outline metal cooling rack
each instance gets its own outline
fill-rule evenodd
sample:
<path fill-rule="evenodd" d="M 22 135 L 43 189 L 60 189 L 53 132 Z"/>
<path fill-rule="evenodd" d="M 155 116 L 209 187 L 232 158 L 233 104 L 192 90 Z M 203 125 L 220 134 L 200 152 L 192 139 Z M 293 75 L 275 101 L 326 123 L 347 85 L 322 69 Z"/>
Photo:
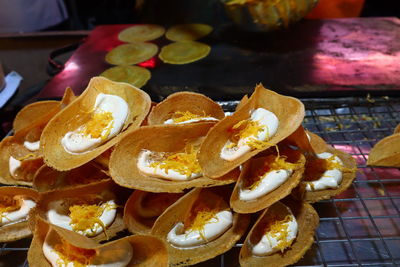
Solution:
<path fill-rule="evenodd" d="M 367 155 L 374 144 L 383 138 L 393 133 L 394 128 L 400 123 L 400 99 L 383 97 L 374 99 L 355 98 L 329 99 L 301 99 L 306 107 L 306 115 L 303 125 L 309 130 L 319 135 L 336 148 L 351 154 L 356 159 L 359 169 L 357 176 L 353 184 L 348 190 L 332 199 L 319 202 L 314 205 L 320 217 L 320 225 L 315 236 L 315 242 L 303 259 L 293 266 L 396 266 L 400 265 L 400 169 L 394 168 L 374 168 L 366 166 Z M 30 241 L 26 239 L 19 241 L 0 245 L 0 267 L 7 266 L 27 266 L 26 256 Z M 221 256 L 196 266 L 219 266 L 224 267 L 239 266 L 238 259 L 241 243 L 236 246 Z M 238 102 L 219 102 L 227 112 L 232 112 Z"/>

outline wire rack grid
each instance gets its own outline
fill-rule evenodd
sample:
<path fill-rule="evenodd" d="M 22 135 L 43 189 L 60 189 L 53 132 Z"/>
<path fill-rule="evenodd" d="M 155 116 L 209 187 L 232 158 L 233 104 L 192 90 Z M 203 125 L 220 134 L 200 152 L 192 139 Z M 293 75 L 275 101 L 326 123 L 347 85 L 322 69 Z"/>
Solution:
<path fill-rule="evenodd" d="M 307 129 L 319 135 L 336 148 L 351 154 L 356 160 L 359 168 L 356 179 L 348 190 L 332 199 L 318 202 L 314 206 L 320 217 L 320 225 L 315 235 L 315 242 L 302 260 L 294 266 L 400 266 L 400 168 L 379 168 L 366 166 L 366 161 L 370 150 L 374 144 L 383 138 L 393 133 L 393 129 L 400 123 L 400 99 L 383 97 L 378 99 L 353 98 L 331 99 L 302 99 L 306 109 L 306 114 L 303 125 Z M 26 255 L 31 239 L 25 239 L 7 244 L 0 244 L 0 267 L 7 266 L 27 266 Z M 238 257 L 241 245 L 240 241 L 234 248 L 219 257 L 197 265 L 199 266 L 239 266 Z M 219 102 L 227 112 L 232 112 L 238 102 Z"/>

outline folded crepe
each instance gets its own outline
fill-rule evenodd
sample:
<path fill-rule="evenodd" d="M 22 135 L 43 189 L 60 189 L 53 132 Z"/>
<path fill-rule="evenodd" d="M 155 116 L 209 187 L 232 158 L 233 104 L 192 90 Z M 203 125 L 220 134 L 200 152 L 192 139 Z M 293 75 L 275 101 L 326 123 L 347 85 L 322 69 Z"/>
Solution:
<path fill-rule="evenodd" d="M 33 239 L 28 252 L 28 262 L 31 267 L 70 266 L 88 266 L 110 266 L 121 267 L 126 266 L 130 267 L 137 266 L 150 267 L 168 266 L 168 254 L 164 243 L 156 237 L 145 235 L 128 236 L 114 241 L 103 244 L 99 244 L 89 238 L 80 235 L 68 230 L 50 224 L 38 217 Z"/>
<path fill-rule="evenodd" d="M 40 142 L 46 164 L 58 170 L 65 171 L 82 165 L 95 158 L 117 143 L 128 133 L 139 127 L 149 110 L 151 101 L 148 95 L 143 91 L 128 84 L 114 82 L 102 77 L 94 77 L 90 81 L 88 86 L 82 94 L 70 105 L 57 114 L 48 124 L 43 131 Z"/>
<path fill-rule="evenodd" d="M 400 167 L 400 140 L 399 125 L 394 134 L 384 138 L 374 145 L 370 152 L 368 156 L 367 165 L 372 166 L 396 167 Z"/>
<path fill-rule="evenodd" d="M 124 210 L 124 221 L 126 226 L 129 231 L 135 234 L 150 234 L 152 228 L 157 218 L 170 206 L 174 203 L 185 194 L 183 193 L 153 193 L 139 190 L 135 190 L 126 202 Z"/>
<path fill-rule="evenodd" d="M 31 231 L 28 222 L 29 214 L 31 210 L 37 203 L 39 196 L 38 192 L 32 189 L 21 187 L 5 186 L 0 188 L 0 242 L 8 242 L 17 240 L 31 236 Z"/>
<path fill-rule="evenodd" d="M 204 174 L 210 177 L 220 177 L 243 163 L 260 152 L 267 149 L 281 141 L 298 129 L 304 117 L 304 105 L 297 99 L 281 95 L 269 90 L 265 89 L 262 85 L 258 85 L 249 100 L 244 104 L 231 116 L 226 117 L 215 125 L 208 133 L 200 149 L 199 156 L 199 162 L 203 170 Z"/>
<path fill-rule="evenodd" d="M 220 105 L 204 95 L 191 92 L 179 92 L 170 95 L 164 100 L 151 109 L 148 119 L 148 125 L 167 124 L 175 124 L 190 123 L 204 121 L 217 121 L 225 117 L 224 113 Z"/>
<path fill-rule="evenodd" d="M 248 234 L 241 249 L 239 259 L 241 266 L 274 266 L 278 267 L 293 264 L 302 258 L 305 253 L 313 244 L 315 231 L 319 223 L 319 218 L 317 213 L 311 205 L 306 203 L 286 199 L 281 202 L 277 202 L 265 210 L 260 216 Z"/>
<path fill-rule="evenodd" d="M 168 208 L 165 211 L 156 221 L 152 229 L 152 235 L 159 237 L 167 243 L 167 247 L 170 257 L 170 264 L 173 266 L 185 266 L 195 264 L 210 259 L 227 251 L 232 248 L 245 232 L 248 226 L 250 217 L 246 214 L 237 214 L 230 210 L 229 205 L 229 196 L 232 190 L 228 187 L 201 188 L 197 188 L 192 190 Z"/>
<path fill-rule="evenodd" d="M 205 122 L 203 123 L 180 125 L 163 125 L 145 126 L 133 132 L 127 136 L 117 144 L 111 156 L 109 169 L 112 179 L 118 184 L 124 187 L 132 188 L 152 192 L 164 192 L 177 193 L 189 188 L 215 186 L 232 183 L 236 181 L 239 174 L 239 170 L 235 169 L 224 176 L 212 179 L 202 174 L 202 171 L 197 160 L 197 154 L 198 148 L 207 132 L 215 124 L 212 122 Z M 211 145 L 209 149 L 214 149 Z"/>

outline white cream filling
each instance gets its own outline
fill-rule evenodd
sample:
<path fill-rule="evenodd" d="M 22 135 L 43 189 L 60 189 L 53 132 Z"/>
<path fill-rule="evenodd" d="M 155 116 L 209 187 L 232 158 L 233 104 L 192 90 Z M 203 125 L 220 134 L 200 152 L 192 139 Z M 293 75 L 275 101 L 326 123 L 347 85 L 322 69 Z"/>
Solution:
<path fill-rule="evenodd" d="M 33 200 L 29 199 L 23 199 L 21 205 L 19 209 L 15 211 L 7 212 L 2 213 L 0 217 L 0 226 L 10 225 L 13 224 L 18 223 L 22 221 L 26 221 L 30 210 L 34 207 L 36 206 L 36 204 Z"/>
<path fill-rule="evenodd" d="M 279 120 L 275 114 L 263 108 L 257 108 L 256 110 L 252 111 L 249 120 L 253 121 L 257 121 L 264 128 L 256 135 L 250 136 L 245 138 L 241 138 L 238 142 L 237 146 L 231 147 L 233 143 L 229 140 L 226 142 L 220 153 L 221 158 L 228 161 L 232 161 L 251 151 L 251 147 L 246 143 L 253 139 L 260 141 L 264 141 L 270 139 L 277 132 L 279 124 Z"/>
<path fill-rule="evenodd" d="M 242 184 L 240 184 L 239 191 L 239 196 L 240 200 L 249 201 L 254 200 L 258 198 L 263 196 L 279 187 L 281 185 L 289 178 L 293 171 L 291 170 L 279 169 L 281 170 L 275 170 L 268 172 L 262 177 L 260 182 L 255 188 L 251 189 L 242 188 Z"/>
<path fill-rule="evenodd" d="M 128 265 L 132 258 L 133 254 L 133 250 L 131 244 L 126 244 L 123 248 L 119 247 L 115 248 L 109 247 L 97 252 L 95 256 L 91 259 L 91 263 L 86 267 L 124 267 Z M 54 249 L 52 245 L 52 239 L 54 240 L 54 232 L 49 232 L 46 236 L 45 241 L 42 246 L 43 254 L 53 267 L 74 267 L 74 264 L 71 262 L 65 262 Z"/>
<path fill-rule="evenodd" d="M 172 169 L 168 169 L 168 171 L 159 167 L 160 166 L 153 167 L 149 166 L 154 162 L 150 157 L 156 153 L 161 153 L 159 152 L 155 152 L 148 150 L 143 150 L 139 155 L 137 165 L 138 169 L 144 174 L 149 176 L 162 178 L 170 180 L 191 180 L 199 177 L 202 176 L 202 173 L 193 173 L 189 176 L 180 173 Z"/>
<path fill-rule="evenodd" d="M 88 236 L 90 237 L 95 236 L 103 232 L 103 228 L 99 223 L 95 223 L 93 227 L 89 229 L 82 231 L 75 231 L 70 224 L 71 220 L 70 216 L 61 214 L 60 215 L 57 211 L 58 206 L 61 205 L 62 201 L 56 201 L 52 203 L 51 202 L 49 211 L 47 213 L 47 217 L 50 223 L 69 230 L 74 231 L 82 235 Z M 105 208 L 102 214 L 99 219 L 106 228 L 111 225 L 115 218 L 117 213 L 117 209 L 114 200 L 110 200 L 100 206 Z"/>
<path fill-rule="evenodd" d="M 278 233 L 274 237 L 270 232 L 266 232 L 261 239 L 257 244 L 253 246 L 252 250 L 252 254 L 258 256 L 266 256 L 274 253 L 280 251 L 280 249 L 276 247 L 279 245 L 280 241 L 281 240 L 279 240 L 282 235 L 282 233 Z M 288 233 L 286 239 L 287 242 L 291 242 L 296 238 L 298 230 L 298 225 L 296 219 L 293 215 L 288 207 L 287 208 L 290 213 L 291 220 L 287 223 L 286 223 L 282 225 L 287 225 L 287 231 Z"/>
<path fill-rule="evenodd" d="M 173 119 L 169 119 L 165 121 L 164 120 L 164 124 L 184 124 L 197 122 L 202 121 L 217 121 L 219 120 L 213 117 L 202 117 L 200 118 L 195 118 L 180 122 L 175 123 Z"/>
<path fill-rule="evenodd" d="M 77 129 L 73 131 L 67 132 L 62 139 L 61 142 L 63 146 L 66 151 L 72 154 L 77 154 L 87 152 L 92 149 L 111 138 L 117 135 L 121 131 L 129 112 L 129 107 L 125 100 L 119 96 L 100 93 L 96 98 L 94 107 L 95 113 L 110 112 L 112 113 L 113 120 L 107 125 L 101 134 L 106 134 L 110 126 L 111 128 L 109 134 L 106 139 L 98 138 L 93 138 L 89 135 L 88 137 L 81 132 L 84 126 L 82 126 Z"/>
<path fill-rule="evenodd" d="M 342 180 L 342 171 L 339 169 L 334 169 L 330 170 L 326 170 L 318 180 L 309 182 L 306 183 L 306 190 L 309 191 L 315 191 L 333 188 L 333 189 L 338 187 Z M 324 153 L 317 154 L 317 157 L 321 159 L 326 159 L 331 158 L 333 154 L 328 152 L 324 152 Z M 332 161 L 339 164 L 343 167 L 343 162 L 341 161 L 339 157 L 335 156 Z"/>
<path fill-rule="evenodd" d="M 212 219 L 205 223 L 203 230 L 201 232 L 198 230 L 192 230 L 188 229 L 185 231 L 183 231 L 184 225 L 181 221 L 175 225 L 167 235 L 167 241 L 173 245 L 180 248 L 188 248 L 205 244 L 217 238 L 221 235 L 231 227 L 233 223 L 233 215 L 231 211 L 221 211 L 216 214 Z"/>
<path fill-rule="evenodd" d="M 16 173 L 17 169 L 21 167 L 21 161 L 18 160 L 11 156 L 10 155 L 9 162 L 9 171 L 11 175 L 11 176 L 15 177 L 16 175 Z"/>
<path fill-rule="evenodd" d="M 35 151 L 39 150 L 40 146 L 40 140 L 34 142 L 24 141 L 23 146 L 30 151 Z"/>

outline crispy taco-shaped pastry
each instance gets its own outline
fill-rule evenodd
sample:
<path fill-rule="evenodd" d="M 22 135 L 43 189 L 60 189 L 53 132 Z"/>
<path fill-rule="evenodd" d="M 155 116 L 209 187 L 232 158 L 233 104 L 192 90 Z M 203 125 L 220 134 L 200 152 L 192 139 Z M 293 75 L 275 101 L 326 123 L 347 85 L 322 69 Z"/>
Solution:
<path fill-rule="evenodd" d="M 40 140 L 41 146 L 46 164 L 58 170 L 68 170 L 82 165 L 95 158 L 114 145 L 128 133 L 140 126 L 141 123 L 149 111 L 151 101 L 147 93 L 128 84 L 114 82 L 102 77 L 96 77 L 91 79 L 87 88 L 74 102 L 55 116 L 48 124 L 44 130 Z"/>
<path fill-rule="evenodd" d="M 182 192 L 184 189 L 196 187 L 206 187 L 232 183 L 236 181 L 240 171 L 236 169 L 219 178 L 213 179 L 203 175 L 197 160 L 197 152 L 202 140 L 214 123 L 210 122 L 203 123 L 180 125 L 159 125 L 142 127 L 129 135 L 118 143 L 111 156 L 110 163 L 110 173 L 113 180 L 121 186 L 152 192 Z"/>
<path fill-rule="evenodd" d="M 203 121 L 217 121 L 223 119 L 225 116 L 221 106 L 209 98 L 201 94 L 190 92 L 179 92 L 170 95 L 164 100 L 155 106 L 151 111 L 148 118 L 148 125 L 167 124 L 179 124 Z"/>
<path fill-rule="evenodd" d="M 132 194 L 128 200 L 125 205 L 124 212 L 124 221 L 129 231 L 135 234 L 150 234 L 152 228 L 157 218 L 171 205 L 184 195 L 184 193 L 153 193 L 139 190 L 135 190 Z"/>
<path fill-rule="evenodd" d="M 300 260 L 313 243 L 315 231 L 319 223 L 319 217 L 317 213 L 310 204 L 289 200 L 282 202 L 277 202 L 265 210 L 261 215 L 247 236 L 240 253 L 239 260 L 241 266 L 250 266 L 254 267 L 263 266 L 275 266 L 277 267 L 290 265 Z"/>
<path fill-rule="evenodd" d="M 265 89 L 262 85 L 258 85 L 247 103 L 245 104 L 231 116 L 226 117 L 215 125 L 209 132 L 200 149 L 199 160 L 205 175 L 212 177 L 219 177 L 230 171 L 260 152 L 278 143 L 295 131 L 300 125 L 304 117 L 304 106 L 300 101 L 294 98 L 281 95 L 269 90 Z"/>
<path fill-rule="evenodd" d="M 315 134 L 311 132 L 306 130 L 300 125 L 297 130 L 290 135 L 282 141 L 280 143 L 296 147 L 306 155 L 310 154 L 321 153 L 325 151 L 327 145 L 326 143 L 322 138 Z"/>
<path fill-rule="evenodd" d="M 114 236 L 125 228 L 123 221 L 122 214 L 123 205 L 130 194 L 127 190 L 116 185 L 111 180 L 106 180 L 98 183 L 66 189 L 50 191 L 41 194 L 40 200 L 33 213 L 50 223 L 91 238 L 96 241 L 108 240 Z M 32 230 L 34 226 L 34 221 L 30 220 Z"/>
<path fill-rule="evenodd" d="M 249 100 L 249 98 L 247 94 L 243 96 L 243 97 L 237 105 L 235 111 L 239 110 L 239 109 L 245 105 Z"/>
<path fill-rule="evenodd" d="M 374 166 L 396 167 L 400 167 L 400 133 L 395 133 L 395 134 L 388 136 L 384 138 L 374 145 L 369 154 L 367 162 L 367 165 Z"/>
<path fill-rule="evenodd" d="M 36 206 L 39 195 L 37 191 L 23 187 L 0 187 L 0 242 L 8 242 L 17 240 L 31 236 L 31 231 L 28 222 L 28 216 L 31 209 Z"/>
<path fill-rule="evenodd" d="M 293 192 L 296 197 L 302 199 L 307 202 L 312 203 L 324 199 L 329 199 L 345 191 L 352 183 L 356 175 L 357 168 L 356 163 L 352 156 L 346 153 L 328 146 L 326 146 L 325 152 L 307 156 L 302 182 Z"/>
<path fill-rule="evenodd" d="M 0 183 L 4 184 L 13 185 L 27 185 L 31 187 L 34 176 L 37 171 L 43 164 L 43 160 L 41 157 L 35 158 L 37 157 L 16 158 L 12 157 L 11 152 L 11 146 L 13 141 L 13 137 L 9 136 L 4 138 L 0 143 Z"/>
<path fill-rule="evenodd" d="M 264 209 L 270 206 L 274 203 L 290 194 L 292 190 L 300 183 L 304 170 L 305 158 L 299 150 L 295 150 L 289 147 L 279 147 L 279 149 L 271 148 L 266 151 L 262 156 L 255 157 L 244 163 L 243 168 L 230 200 L 231 207 L 235 212 L 242 213 L 253 213 Z"/>
<path fill-rule="evenodd" d="M 400 124 L 398 124 L 395 129 L 394 132 L 394 134 L 399 133 L 400 133 Z"/>
<path fill-rule="evenodd" d="M 84 185 L 101 181 L 107 179 L 111 178 L 101 169 L 99 165 L 92 161 L 74 169 L 67 171 L 58 171 L 46 165 L 42 165 L 36 173 L 33 182 L 33 187 L 40 192 L 43 192 L 68 188 Z"/>
<path fill-rule="evenodd" d="M 170 264 L 174 266 L 185 266 L 190 265 L 210 259 L 227 251 L 235 245 L 247 229 L 249 222 L 249 215 L 235 213 L 229 207 L 229 196 L 232 190 L 228 187 L 214 187 L 212 188 L 197 188 L 192 190 L 167 209 L 156 221 L 152 230 L 152 234 L 159 237 L 167 242 L 170 259 Z"/>
<path fill-rule="evenodd" d="M 115 267 L 134 266 L 158 266 L 168 266 L 168 254 L 164 242 L 155 237 L 144 235 L 129 236 L 104 244 L 99 244 L 89 238 L 80 235 L 68 230 L 50 224 L 38 217 L 34 236 L 28 252 L 28 259 L 29 265 L 33 267 L 82 266 L 111 266 Z"/>

